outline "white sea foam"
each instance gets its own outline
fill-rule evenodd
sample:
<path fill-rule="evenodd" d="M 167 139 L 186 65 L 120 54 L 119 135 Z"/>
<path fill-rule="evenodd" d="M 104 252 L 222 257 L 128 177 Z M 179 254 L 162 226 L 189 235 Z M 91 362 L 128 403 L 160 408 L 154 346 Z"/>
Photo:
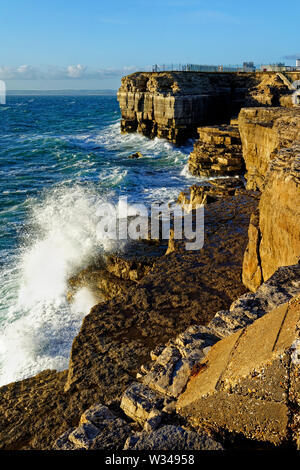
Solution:
<path fill-rule="evenodd" d="M 99 252 L 112 250 L 117 246 L 110 241 L 99 238 L 99 233 L 96 229 L 98 221 L 97 205 L 104 200 L 112 201 L 115 195 L 114 188 L 124 188 L 125 193 L 133 197 L 133 202 L 147 202 L 175 200 L 186 179 L 187 185 L 192 184 L 188 173 L 183 173 L 190 150 L 189 146 L 179 149 L 166 141 L 158 139 L 151 140 L 137 134 L 120 135 L 119 120 L 98 133 L 73 136 L 56 137 L 92 151 L 91 156 L 83 162 L 76 155 L 65 157 L 63 153 L 58 157 L 60 161 L 66 161 L 64 168 L 76 169 L 79 174 L 89 174 L 95 171 L 93 149 L 103 149 L 108 160 L 104 161 L 98 176 L 98 180 L 93 187 L 74 186 L 67 172 L 64 184 L 53 189 L 43 198 L 36 200 L 27 199 L 25 206 L 31 210 L 28 222 L 30 229 L 27 241 L 4 268 L 0 274 L 1 327 L 0 340 L 0 385 L 31 376 L 44 369 L 49 368 L 61 370 L 68 367 L 69 354 L 72 342 L 80 327 L 84 317 L 96 301 L 92 292 L 85 288 L 78 291 L 71 306 L 66 301 L 67 279 L 80 269 L 88 265 Z M 140 161 L 127 160 L 128 155 L 139 150 L 146 158 Z M 125 209 L 121 204 L 119 208 L 120 217 L 123 217 Z M 99 191 L 103 196 L 100 200 Z"/>
<path fill-rule="evenodd" d="M 120 122 L 118 121 L 108 126 L 99 133 L 89 134 L 80 134 L 76 136 L 65 136 L 64 139 L 85 147 L 90 149 L 102 147 L 115 152 L 120 156 L 127 156 L 134 151 L 140 151 L 144 157 L 154 158 L 158 158 L 165 153 L 165 157 L 175 162 L 181 162 L 182 160 L 186 160 L 192 148 L 192 141 L 188 142 L 186 146 L 179 148 L 170 143 L 166 140 L 157 138 L 151 139 L 147 138 L 142 135 L 137 133 L 121 134 L 120 131 Z"/>
<path fill-rule="evenodd" d="M 81 289 L 75 296 L 73 305 L 69 305 L 66 299 L 68 278 L 78 270 L 88 264 L 102 250 L 111 250 L 111 241 L 98 239 L 96 227 L 99 220 L 97 213 L 97 206 L 101 201 L 94 190 L 77 186 L 56 188 L 40 203 L 33 203 L 30 222 L 33 227 L 29 236 L 30 241 L 21 250 L 20 257 L 14 269 L 8 267 L 3 273 L 4 278 L 8 273 L 13 276 L 12 283 L 19 285 L 18 299 L 9 298 L 11 305 L 6 315 L 5 322 L 0 335 L 0 384 L 30 376 L 46 368 L 64 369 L 68 366 L 69 353 L 72 341 L 79 329 L 83 318 L 97 301 L 88 289 Z"/>

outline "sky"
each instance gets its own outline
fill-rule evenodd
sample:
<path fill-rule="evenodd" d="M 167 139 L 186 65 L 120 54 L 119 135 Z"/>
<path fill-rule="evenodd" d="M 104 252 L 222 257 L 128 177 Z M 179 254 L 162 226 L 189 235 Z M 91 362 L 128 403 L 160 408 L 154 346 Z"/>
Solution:
<path fill-rule="evenodd" d="M 0 8 L 1 15 L 0 34 L 0 80 L 4 80 L 8 90 L 109 89 L 118 89 L 122 76 L 140 70 L 150 70 L 153 64 L 187 63 L 220 65 L 239 64 L 245 61 L 253 61 L 258 64 L 280 62 L 292 65 L 300 54 L 300 0 L 253 0 L 248 2 L 239 0 L 104 0 L 2 0 Z"/>

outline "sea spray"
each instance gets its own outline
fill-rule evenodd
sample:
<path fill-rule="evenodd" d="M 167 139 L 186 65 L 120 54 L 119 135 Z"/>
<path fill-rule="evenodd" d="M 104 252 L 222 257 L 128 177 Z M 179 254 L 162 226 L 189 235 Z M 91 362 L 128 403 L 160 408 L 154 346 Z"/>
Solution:
<path fill-rule="evenodd" d="M 31 207 L 29 241 L 21 250 L 20 261 L 17 269 L 20 277 L 18 297 L 14 305 L 10 307 L 8 315 L 9 323 L 2 330 L 0 336 L 0 385 L 12 380 L 29 376 L 45 368 L 61 369 L 67 367 L 71 343 L 79 328 L 83 317 L 97 301 L 88 289 L 81 289 L 75 296 L 73 305 L 69 305 L 66 299 L 68 278 L 81 268 L 88 265 L 97 256 L 116 247 L 116 242 L 97 238 L 97 205 L 104 201 L 92 189 L 84 188 L 78 185 L 73 187 L 63 186 L 56 188 L 46 196 L 42 202 L 37 202 Z"/>
<path fill-rule="evenodd" d="M 98 239 L 94 228 L 97 224 L 96 207 L 101 200 L 115 203 L 119 196 L 127 196 L 130 203 L 166 202 L 176 200 L 180 191 L 194 182 L 181 173 L 191 150 L 191 143 L 180 149 L 162 139 L 149 139 L 137 134 L 120 135 L 119 107 L 115 97 L 68 97 L 64 96 L 42 97 L 9 96 L 1 114 L 0 143 L 0 363 L 0 384 L 28 377 L 46 368 L 62 369 L 67 367 L 72 342 L 79 330 L 84 316 L 88 312 L 94 301 L 92 293 L 84 289 L 77 292 L 71 307 L 66 300 L 68 278 L 88 265 L 99 253 L 115 249 L 111 242 Z M 139 150 L 145 157 L 137 161 L 127 159 L 129 155 Z"/>

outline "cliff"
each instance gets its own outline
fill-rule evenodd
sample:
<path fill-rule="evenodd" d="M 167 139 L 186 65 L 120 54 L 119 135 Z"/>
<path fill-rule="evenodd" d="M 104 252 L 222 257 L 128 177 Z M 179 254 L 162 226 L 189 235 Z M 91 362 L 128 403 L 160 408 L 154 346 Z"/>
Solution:
<path fill-rule="evenodd" d="M 239 115 L 238 121 L 243 151 L 243 157 L 245 161 L 246 169 L 247 189 L 262 190 L 266 173 L 270 162 L 277 154 L 279 149 L 290 147 L 296 139 L 300 139 L 300 108 L 255 108 L 253 109 L 242 109 Z"/>
<path fill-rule="evenodd" d="M 252 440 L 250 444 L 261 448 L 262 443 L 295 446 L 299 433 L 299 389 L 300 256 L 299 233 L 300 182 L 299 109 L 260 107 L 241 110 L 239 121 L 240 142 L 236 126 L 207 126 L 199 130 L 203 144 L 198 167 L 212 172 L 216 158 L 228 158 L 222 170 L 226 172 L 234 155 L 242 164 L 241 151 L 246 165 L 248 190 L 243 187 L 242 179 L 228 178 L 193 187 L 179 196 L 179 203 L 188 203 L 191 209 L 198 203 L 205 203 L 205 243 L 202 249 L 190 252 L 185 249 L 185 240 L 170 240 L 168 248 L 158 242 L 148 251 L 156 253 L 155 259 L 112 257 L 79 273 L 70 280 L 71 289 L 89 285 L 101 300 L 84 319 L 81 329 L 73 342 L 68 371 L 45 371 L 33 377 L 0 388 L 0 449 L 169 449 L 176 450 L 229 448 L 238 444 L 237 436 Z M 123 118 L 123 130 L 138 131 L 150 136 L 161 136 L 177 143 L 195 132 L 199 125 L 227 121 L 243 104 L 272 106 L 288 102 L 291 94 L 276 74 L 183 74 L 175 73 L 135 74 L 123 79 L 119 95 Z M 201 166 L 209 153 L 209 169 Z M 245 286 L 256 292 L 247 294 Z M 145 255 L 145 244 L 139 250 Z"/>
<path fill-rule="evenodd" d="M 122 83 L 118 93 L 118 98 L 122 115 L 121 126 L 122 132 L 138 132 L 149 137 L 163 137 L 174 143 L 179 144 L 183 142 L 189 137 L 195 137 L 198 126 L 229 123 L 231 117 L 237 116 L 241 108 L 247 106 L 269 106 L 292 105 L 291 92 L 282 79 L 275 73 L 212 73 L 190 72 L 161 72 L 157 73 L 139 72 L 122 78 Z M 300 74 L 296 73 L 286 74 L 289 80 L 293 81 L 300 78 Z"/>
<path fill-rule="evenodd" d="M 245 109 L 240 112 L 239 124 L 243 145 L 243 151 L 247 172 L 247 186 L 261 189 L 262 193 L 257 213 L 252 215 L 249 230 L 249 242 L 245 253 L 243 267 L 243 282 L 251 290 L 256 290 L 259 285 L 270 277 L 275 271 L 280 266 L 296 263 L 300 258 L 300 131 L 300 109 L 291 110 L 274 108 L 276 109 Z"/>
<path fill-rule="evenodd" d="M 190 155 L 188 165 L 190 173 L 196 176 L 227 176 L 240 174 L 244 173 L 244 162 L 242 154 L 242 146 L 239 131 L 237 125 L 219 125 L 221 126 L 202 127 L 198 128 L 199 139 L 195 142 L 193 150 Z"/>

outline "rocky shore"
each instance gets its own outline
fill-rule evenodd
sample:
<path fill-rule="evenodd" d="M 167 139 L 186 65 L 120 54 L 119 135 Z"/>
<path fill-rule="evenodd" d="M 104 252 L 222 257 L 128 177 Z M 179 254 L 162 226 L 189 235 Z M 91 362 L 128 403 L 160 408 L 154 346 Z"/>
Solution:
<path fill-rule="evenodd" d="M 146 135 L 164 137 L 177 143 L 198 131 L 199 139 L 189 160 L 195 174 L 223 178 L 203 181 L 180 194 L 177 203 L 188 205 L 192 214 L 196 204 L 205 204 L 205 238 L 203 249 L 187 251 L 183 240 L 137 242 L 131 246 L 126 256 L 112 255 L 100 259 L 70 279 L 70 300 L 79 287 L 90 286 L 99 301 L 85 318 L 80 331 L 73 342 L 68 371 L 45 371 L 32 378 L 0 387 L 0 449 L 89 449 L 136 450 L 143 449 L 212 450 L 273 447 L 296 448 L 300 434 L 300 212 L 300 109 L 290 107 L 288 88 L 273 74 L 201 74 L 167 73 L 135 74 L 124 78 L 118 96 L 122 113 L 122 130 L 142 132 Z M 220 103 L 230 104 L 219 112 Z M 230 123 L 232 116 L 239 114 L 238 120 Z"/>

